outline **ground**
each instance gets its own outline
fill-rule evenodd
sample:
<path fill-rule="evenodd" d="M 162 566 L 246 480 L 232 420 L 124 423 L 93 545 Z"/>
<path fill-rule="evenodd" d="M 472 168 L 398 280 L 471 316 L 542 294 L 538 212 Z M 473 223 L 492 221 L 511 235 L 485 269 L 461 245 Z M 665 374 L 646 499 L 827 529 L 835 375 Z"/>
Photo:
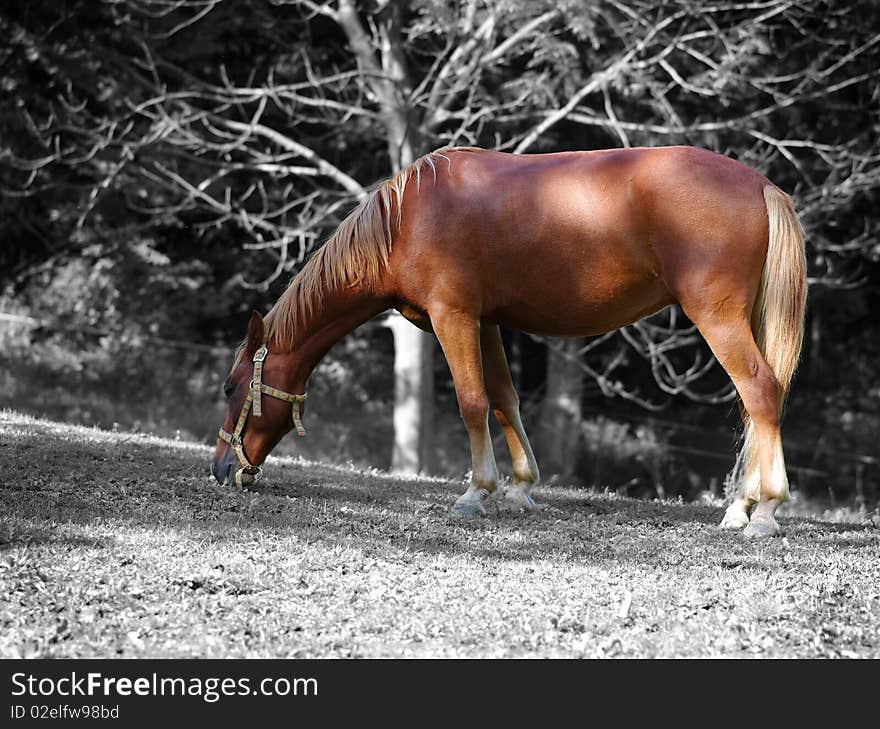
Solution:
<path fill-rule="evenodd" d="M 0 657 L 316 657 L 667 656 L 880 657 L 880 530 L 868 523 L 843 523 L 782 515 L 786 537 L 757 542 L 717 529 L 722 506 L 636 500 L 552 485 L 536 490 L 540 513 L 524 516 L 499 514 L 467 522 L 448 513 L 463 483 L 437 479 L 410 479 L 293 459 L 270 459 L 259 494 L 219 487 L 208 475 L 208 447 L 41 421 L 6 411 L 0 417 Z"/>

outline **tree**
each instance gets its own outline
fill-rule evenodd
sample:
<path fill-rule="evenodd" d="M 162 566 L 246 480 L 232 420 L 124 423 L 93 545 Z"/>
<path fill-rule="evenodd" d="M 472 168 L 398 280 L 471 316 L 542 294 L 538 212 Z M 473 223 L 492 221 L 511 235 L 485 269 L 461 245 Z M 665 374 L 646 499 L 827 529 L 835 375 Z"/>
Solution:
<path fill-rule="evenodd" d="M 243 248 L 273 262 L 257 281 L 239 276 L 238 285 L 263 290 L 295 267 L 356 199 L 366 194 L 365 183 L 409 164 L 421 153 L 449 144 L 485 142 L 489 119 L 541 101 L 528 84 L 566 75 L 554 59 L 512 81 L 505 78 L 506 64 L 524 64 L 544 42 L 539 32 L 558 12 L 543 2 L 524 10 L 516 3 L 471 2 L 453 6 L 429 2 L 381 2 L 359 7 L 349 0 L 319 4 L 305 0 L 233 3 L 180 0 L 171 4 L 145 0 L 125 0 L 86 9 L 82 2 L 62 9 L 40 4 L 23 26 L 11 21 L 47 64 L 57 63 L 48 94 L 36 94 L 36 106 L 21 96 L 27 142 L 5 152 L 14 172 L 4 183 L 14 194 L 44 197 L 49 187 L 66 193 L 85 187 L 85 210 L 78 215 L 75 228 L 100 220 L 104 210 L 118 203 L 139 214 L 146 226 L 161 220 L 183 221 L 203 235 L 245 234 Z M 432 419 L 431 339 L 413 329 L 392 324 L 398 351 L 397 422 L 395 465 L 406 471 L 423 467 Z M 59 26 L 78 24 L 77 58 L 92 78 L 77 84 L 73 69 L 63 63 L 71 52 L 52 38 Z M 495 147 L 506 140 L 503 124 L 494 125 Z M 230 50 L 223 65 L 209 63 L 219 49 Z"/>
<path fill-rule="evenodd" d="M 523 153 L 567 137 L 578 139 L 583 127 L 604 131 L 609 145 L 693 144 L 736 155 L 793 193 L 807 230 L 813 284 L 829 288 L 855 285 L 880 258 L 877 217 L 872 214 L 880 189 L 876 83 L 880 61 L 878 6 L 865 2 L 832 7 L 822 2 L 793 4 L 784 2 L 702 4 L 687 2 L 661 4 L 639 1 L 600 3 L 592 8 L 591 44 L 580 49 L 587 70 L 578 80 L 578 88 L 556 107 L 521 114 L 525 125 L 513 148 Z M 731 399 L 734 393 L 729 386 L 717 390 L 698 384 L 712 371 L 712 356 L 700 347 L 697 332 L 672 311 L 601 338 L 582 350 L 581 368 L 606 394 L 621 396 L 657 410 L 678 394 L 708 404 Z M 569 401 L 580 386 L 571 373 L 572 348 L 550 344 L 547 392 Z M 645 360 L 653 376 L 653 394 L 633 385 L 645 379 L 632 376 L 632 360 Z"/>
<path fill-rule="evenodd" d="M 225 248 L 235 260 L 229 307 L 245 311 L 255 298 L 264 303 L 375 181 L 436 146 L 468 143 L 517 153 L 687 142 L 737 156 L 794 194 L 808 230 L 812 281 L 824 287 L 856 285 L 874 275 L 880 254 L 876 214 L 880 181 L 876 90 L 880 59 L 879 8 L 866 1 L 835 6 L 818 0 L 702 3 L 617 0 L 596 3 L 495 0 L 381 0 L 356 3 L 352 0 L 124 0 L 52 2 L 15 0 L 0 8 L 4 92 L 11 101 L 0 109 L 0 182 L 6 239 L 3 264 L 18 273 L 63 252 L 98 244 L 110 249 L 143 234 L 187 253 Z M 690 325 L 673 310 L 616 334 L 568 347 L 550 343 L 549 391 L 575 397 L 578 383 L 556 353 L 573 362 L 604 392 L 656 409 L 675 395 L 713 403 L 731 397 L 731 390 L 715 391 L 711 360 Z M 421 413 L 421 426 L 398 432 L 397 465 L 413 471 L 424 463 L 430 399 L 430 340 L 412 328 L 392 324 L 398 346 L 398 413 L 410 426 Z"/>

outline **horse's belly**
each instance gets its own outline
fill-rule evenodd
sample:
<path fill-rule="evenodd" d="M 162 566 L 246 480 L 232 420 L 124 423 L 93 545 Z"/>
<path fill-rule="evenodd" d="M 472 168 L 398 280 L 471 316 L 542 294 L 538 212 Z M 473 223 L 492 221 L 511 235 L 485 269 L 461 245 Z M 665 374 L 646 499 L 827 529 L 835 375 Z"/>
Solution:
<path fill-rule="evenodd" d="M 655 312 L 674 301 L 659 271 L 659 265 L 649 246 L 633 232 L 598 228 L 587 234 L 573 229 L 555 239 L 525 236 L 518 238 L 519 244 L 506 246 L 506 255 L 492 257 L 486 302 L 493 310 L 489 316 L 503 325 L 532 332 L 560 336 L 585 336 L 599 334 L 629 324 Z"/>
<path fill-rule="evenodd" d="M 551 336 L 592 336 L 625 326 L 653 313 L 675 302 L 661 278 L 653 276 L 621 283 L 612 292 L 600 286 L 566 286 L 564 280 L 550 289 L 542 289 L 540 296 L 519 298 L 488 313 L 487 319 L 510 328 Z"/>

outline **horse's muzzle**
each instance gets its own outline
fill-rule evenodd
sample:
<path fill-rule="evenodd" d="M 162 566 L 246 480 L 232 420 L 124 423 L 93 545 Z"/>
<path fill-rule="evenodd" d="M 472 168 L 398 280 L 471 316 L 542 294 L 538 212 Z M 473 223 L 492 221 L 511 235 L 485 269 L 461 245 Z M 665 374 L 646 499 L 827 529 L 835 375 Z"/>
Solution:
<path fill-rule="evenodd" d="M 230 480 L 232 469 L 238 465 L 233 461 L 224 456 L 223 458 L 214 458 L 211 463 L 211 473 L 215 479 L 220 485 L 224 485 Z"/>
<path fill-rule="evenodd" d="M 236 458 L 227 450 L 223 457 L 212 459 L 211 468 L 211 473 L 219 484 L 223 486 L 232 485 L 242 488 L 255 485 L 262 478 L 262 468 L 257 466 L 239 464 Z"/>

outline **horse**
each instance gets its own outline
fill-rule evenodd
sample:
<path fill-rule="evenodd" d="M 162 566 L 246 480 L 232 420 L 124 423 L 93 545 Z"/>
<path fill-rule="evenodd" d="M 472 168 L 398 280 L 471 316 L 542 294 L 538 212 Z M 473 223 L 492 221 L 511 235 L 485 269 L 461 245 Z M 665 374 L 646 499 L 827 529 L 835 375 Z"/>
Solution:
<path fill-rule="evenodd" d="M 523 425 L 498 326 L 551 336 L 592 336 L 622 327 L 677 303 L 699 330 L 737 390 L 744 427 L 737 490 L 719 525 L 759 537 L 781 532 L 774 512 L 790 496 L 780 432 L 781 410 L 801 352 L 807 289 L 804 233 L 790 197 L 763 175 L 744 164 L 707 150 L 681 146 L 516 155 L 470 147 L 443 148 L 425 155 L 378 186 L 345 219 L 295 276 L 265 318 L 254 311 L 224 387 L 229 403 L 210 469 L 218 481 L 246 486 L 260 478 L 262 461 L 289 430 L 302 429 L 306 383 L 310 373 L 335 342 L 378 314 L 394 308 L 417 327 L 435 333 L 447 360 L 472 452 L 470 485 L 451 508 L 462 516 L 482 515 L 500 480 L 487 424 L 490 409 L 503 429 L 512 459 L 514 477 L 499 501 L 499 507 L 523 512 L 535 508 L 532 492 L 541 476 Z"/>

